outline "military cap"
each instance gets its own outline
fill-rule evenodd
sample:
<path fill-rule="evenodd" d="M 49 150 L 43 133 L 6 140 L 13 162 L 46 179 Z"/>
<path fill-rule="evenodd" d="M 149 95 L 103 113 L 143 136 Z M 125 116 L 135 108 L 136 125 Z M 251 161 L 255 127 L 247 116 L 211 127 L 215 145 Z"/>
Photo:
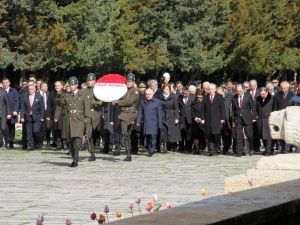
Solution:
<path fill-rule="evenodd" d="M 142 81 L 142 82 L 139 83 L 138 88 L 146 88 L 146 83 Z"/>
<path fill-rule="evenodd" d="M 70 77 L 68 83 L 71 85 L 75 85 L 79 83 L 77 78 L 75 76 L 71 76 L 73 77 Z"/>
<path fill-rule="evenodd" d="M 128 75 L 127 73 L 127 77 L 126 77 L 128 81 L 135 81 L 135 76 L 131 71 Z"/>
<path fill-rule="evenodd" d="M 96 80 L 96 77 L 94 73 L 90 73 L 87 75 L 87 79 L 85 80 L 89 81 L 92 80 Z"/>

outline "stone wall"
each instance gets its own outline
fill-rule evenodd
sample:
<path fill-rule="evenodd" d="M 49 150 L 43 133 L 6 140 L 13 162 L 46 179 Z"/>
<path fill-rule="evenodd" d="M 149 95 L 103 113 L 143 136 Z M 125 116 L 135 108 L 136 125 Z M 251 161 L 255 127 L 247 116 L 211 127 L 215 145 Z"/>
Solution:
<path fill-rule="evenodd" d="M 229 194 L 212 198 L 205 199 L 201 201 L 191 203 L 178 207 L 153 213 L 127 219 L 111 223 L 117 225 L 203 225 L 288 225 L 295 225 L 300 224 L 300 179 L 292 181 L 259 188 L 255 188 L 248 190 Z"/>

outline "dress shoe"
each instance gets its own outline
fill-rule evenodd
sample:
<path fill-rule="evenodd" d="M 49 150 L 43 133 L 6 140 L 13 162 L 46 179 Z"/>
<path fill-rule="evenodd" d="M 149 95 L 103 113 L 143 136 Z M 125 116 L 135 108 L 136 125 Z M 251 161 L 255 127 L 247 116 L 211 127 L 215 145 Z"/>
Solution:
<path fill-rule="evenodd" d="M 271 152 L 270 152 L 265 151 L 261 154 L 265 156 L 270 156 L 271 154 Z"/>
<path fill-rule="evenodd" d="M 68 166 L 71 167 L 77 167 L 78 166 L 78 162 L 74 161 Z"/>
<path fill-rule="evenodd" d="M 254 150 L 249 150 L 249 155 L 252 156 L 254 152 L 252 151 Z"/>
<path fill-rule="evenodd" d="M 147 155 L 148 157 L 152 157 L 154 153 L 148 153 Z"/>
<path fill-rule="evenodd" d="M 121 152 L 119 151 L 114 151 L 113 154 L 113 156 L 120 156 L 121 154 Z"/>
<path fill-rule="evenodd" d="M 92 161 L 96 161 L 96 157 L 94 153 L 92 153 L 89 159 L 87 160 L 91 162 Z"/>
<path fill-rule="evenodd" d="M 125 161 L 129 161 L 127 162 L 132 161 L 132 157 L 131 156 L 127 156 L 124 160 Z"/>
<path fill-rule="evenodd" d="M 246 152 L 242 152 L 242 156 L 246 156 Z"/>
<path fill-rule="evenodd" d="M 242 157 L 242 154 L 235 154 L 235 157 Z"/>
<path fill-rule="evenodd" d="M 35 148 L 34 147 L 30 147 L 26 149 L 29 151 L 34 151 Z"/>
<path fill-rule="evenodd" d="M 210 152 L 209 151 L 208 156 L 214 156 L 214 152 Z"/>

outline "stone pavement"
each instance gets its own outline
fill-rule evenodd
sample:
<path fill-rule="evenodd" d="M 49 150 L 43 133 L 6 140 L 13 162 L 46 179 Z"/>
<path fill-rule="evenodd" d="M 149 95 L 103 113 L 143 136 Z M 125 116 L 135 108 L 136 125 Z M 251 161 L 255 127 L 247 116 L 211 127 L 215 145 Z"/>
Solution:
<path fill-rule="evenodd" d="M 157 154 L 150 158 L 143 155 L 134 156 L 132 162 L 123 162 L 124 155 L 118 157 L 97 153 L 97 162 L 88 162 L 88 152 L 80 152 L 81 161 L 78 168 L 71 168 L 67 167 L 71 160 L 64 151 L 46 150 L 29 152 L 22 150 L 6 150 L 0 149 L 0 225 L 17 225 L 34 224 L 38 214 L 43 214 L 45 220 L 44 225 L 54 225 L 65 224 L 66 218 L 71 218 L 74 225 L 79 224 L 87 224 L 91 222 L 89 216 L 91 212 L 101 213 L 106 203 L 110 208 L 110 219 L 115 221 L 115 210 L 121 210 L 124 218 L 131 215 L 127 205 L 129 201 L 138 197 L 142 198 L 141 208 L 145 214 L 146 205 L 152 198 L 153 194 L 157 194 L 164 209 L 166 203 L 170 202 L 175 206 L 224 193 L 224 177 L 245 173 L 247 169 L 254 168 L 260 155 L 237 158 L 230 156 L 219 155 L 211 158 L 200 155 L 194 155 L 177 153 Z M 207 195 L 204 197 L 199 194 L 200 187 L 207 189 Z M 137 209 L 133 215 L 138 215 Z"/>

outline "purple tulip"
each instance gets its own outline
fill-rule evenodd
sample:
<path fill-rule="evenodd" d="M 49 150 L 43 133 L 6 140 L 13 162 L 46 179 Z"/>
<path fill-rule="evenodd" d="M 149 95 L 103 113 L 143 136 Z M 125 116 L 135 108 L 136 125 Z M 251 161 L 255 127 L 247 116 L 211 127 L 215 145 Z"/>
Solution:
<path fill-rule="evenodd" d="M 72 225 L 72 223 L 70 219 L 68 219 L 70 218 L 66 219 L 66 225 Z"/>
<path fill-rule="evenodd" d="M 90 216 L 91 219 L 94 220 L 98 217 L 97 216 L 95 212 L 93 212 Z"/>
<path fill-rule="evenodd" d="M 128 207 L 129 209 L 133 209 L 135 205 L 134 201 L 129 201 Z"/>
<path fill-rule="evenodd" d="M 141 198 L 138 197 L 135 202 L 137 203 L 135 204 L 139 204 L 137 205 L 141 204 Z"/>
<path fill-rule="evenodd" d="M 36 221 L 36 225 L 43 225 L 44 218 L 43 215 L 40 214 L 37 219 Z"/>
<path fill-rule="evenodd" d="M 108 214 L 109 213 L 109 209 L 108 205 L 105 205 L 104 209 L 104 213 Z"/>

